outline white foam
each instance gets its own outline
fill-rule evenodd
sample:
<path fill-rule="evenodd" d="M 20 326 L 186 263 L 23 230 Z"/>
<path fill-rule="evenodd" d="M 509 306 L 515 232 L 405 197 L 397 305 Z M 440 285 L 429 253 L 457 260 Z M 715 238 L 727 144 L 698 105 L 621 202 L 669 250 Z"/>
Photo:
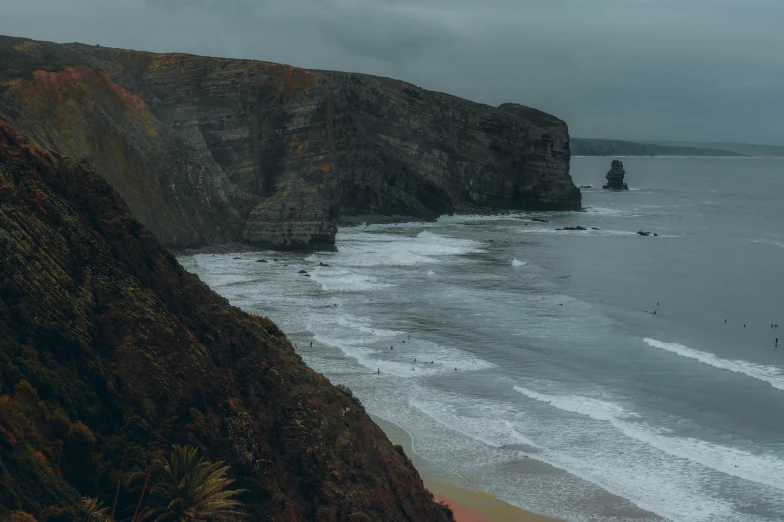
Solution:
<path fill-rule="evenodd" d="M 661 458 L 651 462 L 638 453 L 636 442 L 621 443 L 605 440 L 599 453 L 594 446 L 583 446 L 578 443 L 583 437 L 590 436 L 573 423 L 558 425 L 549 425 L 535 436 L 526 436 L 517 426 L 528 426 L 531 422 L 524 420 L 517 425 L 504 420 L 511 413 L 497 404 L 477 404 L 470 400 L 455 401 L 440 397 L 437 401 L 409 400 L 410 405 L 448 429 L 497 450 L 521 444 L 531 449 L 514 451 L 520 457 L 530 457 L 567 472 L 583 480 L 590 482 L 615 495 L 626 498 L 641 508 L 676 521 L 703 522 L 752 520 L 738 517 L 733 505 L 724 499 L 714 496 L 704 496 L 697 485 L 681 475 L 678 464 Z M 606 412 L 617 411 L 605 403 L 598 408 Z M 565 429 L 571 436 L 561 437 L 561 429 Z M 452 404 L 466 405 L 459 412 Z M 537 442 L 539 438 L 546 440 L 544 444 Z M 489 460 L 492 454 L 482 454 Z"/>
<path fill-rule="evenodd" d="M 383 289 L 394 285 L 378 282 L 377 278 L 347 269 L 335 268 L 327 268 L 319 267 L 310 273 L 312 279 L 320 284 L 323 290 L 330 292 L 358 292 Z"/>
<path fill-rule="evenodd" d="M 782 248 L 784 248 L 784 242 L 775 241 L 759 239 L 751 239 L 750 241 L 754 243 L 771 245 L 772 246 L 776 246 Z"/>
<path fill-rule="evenodd" d="M 666 430 L 659 430 L 642 425 L 613 419 L 612 424 L 627 436 L 636 439 L 670 455 L 694 462 L 719 472 L 753 482 L 784 490 L 784 461 L 772 455 L 759 455 L 736 448 L 716 444 L 699 439 L 668 436 Z"/>
<path fill-rule="evenodd" d="M 692 349 L 681 344 L 664 342 L 648 338 L 643 339 L 649 346 L 667 351 L 683 357 L 694 359 L 704 364 L 744 375 L 767 383 L 776 389 L 784 391 L 784 372 L 778 367 L 764 365 L 747 361 L 722 359 L 713 354 Z"/>
<path fill-rule="evenodd" d="M 369 320 L 358 318 L 354 316 L 349 317 L 338 317 L 338 324 L 343 327 L 347 327 L 355 329 L 360 332 L 374 336 L 389 338 L 399 337 L 404 335 L 404 332 L 395 330 L 390 330 L 373 327 L 370 324 Z"/>
<path fill-rule="evenodd" d="M 518 259 L 514 258 L 512 261 L 512 266 L 515 267 L 525 266 L 528 265 L 528 262 L 519 261 Z"/>
<path fill-rule="evenodd" d="M 559 396 L 543 394 L 518 386 L 514 386 L 514 390 L 530 398 L 550 404 L 559 409 L 587 416 L 596 420 L 607 421 L 617 417 L 632 417 L 637 415 L 613 403 L 595 399 L 572 395 L 566 396 Z"/>
<path fill-rule="evenodd" d="M 604 207 L 589 207 L 584 210 L 588 213 L 593 214 L 611 216 L 621 216 L 626 214 L 626 212 L 617 209 Z"/>
<path fill-rule="evenodd" d="M 509 445 L 524 444 L 537 449 L 543 449 L 531 440 L 515 430 L 510 422 L 500 419 L 500 415 L 495 415 L 496 419 L 491 420 L 486 418 L 474 417 L 457 413 L 451 406 L 443 401 L 435 402 L 416 399 L 409 399 L 409 405 L 451 430 L 494 448 L 501 448 Z"/>
<path fill-rule="evenodd" d="M 515 391 L 535 400 L 549 404 L 558 409 L 586 416 L 595 420 L 608 421 L 619 431 L 628 437 L 644 443 L 669 455 L 690 461 L 719 472 L 746 480 L 784 490 L 784 461 L 772 455 L 758 455 L 738 448 L 725 446 L 694 438 L 671 436 L 672 430 L 651 427 L 641 423 L 627 421 L 631 418 L 639 418 L 638 414 L 613 403 L 591 398 L 572 395 L 562 396 L 544 394 L 518 386 L 514 386 Z"/>
<path fill-rule="evenodd" d="M 454 238 L 423 231 L 414 236 L 374 233 L 370 233 L 359 230 L 349 230 L 340 241 L 340 250 L 331 257 L 332 263 L 346 267 L 405 266 L 443 262 L 451 258 L 471 253 L 482 253 L 481 243 L 471 240 Z"/>
<path fill-rule="evenodd" d="M 491 368 L 495 365 L 462 350 L 446 347 L 426 340 L 408 339 L 409 343 L 394 343 L 396 350 L 388 350 L 390 335 L 386 338 L 372 339 L 335 337 L 327 334 L 318 333 L 312 338 L 319 343 L 339 349 L 347 356 L 356 360 L 358 364 L 372 371 L 381 369 L 382 374 L 389 374 L 399 377 L 407 378 L 429 376 L 440 374 L 455 374 L 454 367 L 458 368 L 458 372 L 476 371 Z M 433 364 L 424 364 L 424 361 L 433 361 Z"/>

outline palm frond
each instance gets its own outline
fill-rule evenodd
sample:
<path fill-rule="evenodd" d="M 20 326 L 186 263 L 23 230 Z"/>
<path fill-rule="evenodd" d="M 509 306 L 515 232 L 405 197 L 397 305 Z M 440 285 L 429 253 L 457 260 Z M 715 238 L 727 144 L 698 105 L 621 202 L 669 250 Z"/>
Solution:
<path fill-rule="evenodd" d="M 235 481 L 227 476 L 230 467 L 221 462 L 212 463 L 199 458 L 196 447 L 174 445 L 169 455 L 155 460 L 153 464 L 153 472 L 150 483 L 148 506 L 142 513 L 138 520 L 150 520 L 156 522 L 224 522 L 235 521 L 245 516 L 241 502 L 232 498 L 246 491 L 228 489 Z"/>

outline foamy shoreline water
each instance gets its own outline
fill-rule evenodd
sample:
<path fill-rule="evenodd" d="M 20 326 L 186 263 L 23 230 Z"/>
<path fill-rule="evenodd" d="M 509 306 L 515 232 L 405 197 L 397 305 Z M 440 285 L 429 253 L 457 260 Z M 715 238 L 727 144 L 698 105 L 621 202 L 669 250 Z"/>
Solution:
<path fill-rule="evenodd" d="M 746 215 L 721 198 L 737 188 L 732 179 L 714 181 L 709 191 L 694 168 L 702 163 L 688 161 L 691 184 L 664 189 L 654 176 L 639 183 L 649 189 L 620 194 L 586 191 L 587 213 L 543 213 L 549 223 L 533 222 L 528 215 L 441 218 L 437 223 L 408 223 L 339 229 L 337 253 L 196 255 L 182 261 L 234 304 L 277 321 L 308 364 L 355 391 L 369 412 L 405 430 L 412 439 L 412 451 L 459 485 L 461 480 L 521 507 L 569 520 L 770 521 L 784 519 L 782 423 L 777 413 L 784 405 L 784 396 L 777 385 L 784 369 L 783 354 L 774 350 L 772 325 L 784 311 L 771 284 L 779 263 L 766 261 L 781 251 L 766 244 L 784 242 L 775 228 L 768 230 L 755 221 L 753 242 L 740 224 Z M 627 172 L 669 173 L 663 166 L 685 164 L 629 161 Z M 553 229 L 574 224 L 597 226 L 604 233 L 563 233 Z M 727 164 L 713 159 L 704 164 L 710 176 Z M 775 198 L 755 206 L 777 213 Z M 660 232 L 658 239 L 636 236 L 640 229 Z M 749 267 L 733 281 L 739 259 Z M 768 172 L 765 161 L 749 172 Z M 263 256 L 271 263 L 254 263 Z"/>

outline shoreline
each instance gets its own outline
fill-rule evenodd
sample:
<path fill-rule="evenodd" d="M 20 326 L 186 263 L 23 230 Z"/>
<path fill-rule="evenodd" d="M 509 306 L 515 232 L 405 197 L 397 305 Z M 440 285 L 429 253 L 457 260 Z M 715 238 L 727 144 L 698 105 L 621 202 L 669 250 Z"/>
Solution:
<path fill-rule="evenodd" d="M 453 511 L 455 522 L 562 522 L 556 519 L 527 511 L 507 503 L 487 493 L 464 488 L 434 479 L 424 475 L 423 480 L 427 489 L 433 493 L 436 501 L 447 504 Z M 459 502 L 452 499 L 459 498 Z"/>
<path fill-rule="evenodd" d="M 370 415 L 372 419 L 384 432 L 393 444 L 401 445 L 420 475 L 426 487 L 434 496 L 437 502 L 444 502 L 453 509 L 456 522 L 562 522 L 554 518 L 534 513 L 508 503 L 488 493 L 474 489 L 468 480 L 436 466 L 421 457 L 413 450 L 410 436 L 404 429 L 397 425 L 374 415 Z"/>

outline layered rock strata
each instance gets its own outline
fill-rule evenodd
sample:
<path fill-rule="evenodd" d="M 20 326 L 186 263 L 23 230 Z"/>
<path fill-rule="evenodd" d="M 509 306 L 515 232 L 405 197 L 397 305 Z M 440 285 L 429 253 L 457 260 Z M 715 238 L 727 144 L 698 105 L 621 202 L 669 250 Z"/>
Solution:
<path fill-rule="evenodd" d="M 43 147 L 56 150 L 97 169 L 127 202 L 134 215 L 168 246 L 181 247 L 240 241 L 254 245 L 307 250 L 332 248 L 339 218 L 397 216 L 403 219 L 430 219 L 453 212 L 508 209 L 577 210 L 582 197 L 569 176 L 569 138 L 566 124 L 555 117 L 525 106 L 510 104 L 493 107 L 422 89 L 401 81 L 358 74 L 306 70 L 265 62 L 137 52 L 74 44 L 62 45 L 0 36 L 0 115 L 22 134 Z"/>

